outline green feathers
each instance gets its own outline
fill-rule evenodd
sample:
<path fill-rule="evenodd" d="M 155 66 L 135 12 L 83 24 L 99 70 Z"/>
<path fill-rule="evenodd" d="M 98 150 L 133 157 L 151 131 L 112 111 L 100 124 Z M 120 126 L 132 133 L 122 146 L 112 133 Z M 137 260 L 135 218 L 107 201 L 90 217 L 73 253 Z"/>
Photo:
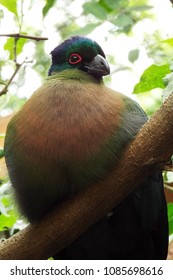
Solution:
<path fill-rule="evenodd" d="M 53 73 L 60 72 L 64 70 L 77 68 L 77 69 L 81 70 L 85 70 L 85 66 L 84 63 L 89 63 L 98 54 L 105 58 L 105 55 L 103 51 L 99 45 L 94 41 L 88 38 L 79 36 L 75 36 L 67 40 L 62 43 L 51 52 L 52 58 L 52 64 L 49 70 L 49 75 L 52 75 Z M 78 57 L 75 60 L 74 55 Z"/>

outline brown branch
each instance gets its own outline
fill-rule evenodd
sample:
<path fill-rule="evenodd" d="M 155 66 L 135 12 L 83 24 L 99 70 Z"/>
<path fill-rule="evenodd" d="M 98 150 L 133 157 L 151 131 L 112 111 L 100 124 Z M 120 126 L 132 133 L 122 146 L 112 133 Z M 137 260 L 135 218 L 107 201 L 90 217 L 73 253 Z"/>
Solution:
<path fill-rule="evenodd" d="M 18 38 L 14 38 L 14 45 L 13 49 L 14 57 L 14 61 L 17 67 L 17 46 Z"/>
<path fill-rule="evenodd" d="M 9 37 L 18 38 L 16 39 L 22 38 L 34 40 L 38 41 L 43 40 L 48 40 L 48 38 L 46 37 L 34 36 L 26 35 L 18 33 L 14 33 L 16 34 L 0 34 L 0 37 Z"/>
<path fill-rule="evenodd" d="M 139 184 L 145 176 L 151 174 L 157 170 L 162 169 L 166 162 L 168 162 L 173 152 L 173 95 L 171 95 L 158 111 L 154 115 L 144 126 L 139 133 L 133 143 L 129 146 L 117 167 L 115 167 L 111 174 L 103 180 L 92 186 L 87 190 L 74 198 L 58 206 L 55 210 L 51 212 L 38 224 L 30 225 L 4 242 L 0 246 L 0 259 L 45 259 L 53 255 L 63 248 L 70 244 L 74 240 L 82 234 L 86 229 L 97 221 L 107 213 L 131 192 L 135 189 L 135 186 Z"/>
<path fill-rule="evenodd" d="M 14 72 L 8 81 L 0 92 L 0 96 L 4 94 L 6 94 L 6 93 L 8 90 L 8 88 L 11 83 L 16 75 L 20 68 L 23 64 L 24 63 L 20 64 L 16 63 L 16 66 Z"/>

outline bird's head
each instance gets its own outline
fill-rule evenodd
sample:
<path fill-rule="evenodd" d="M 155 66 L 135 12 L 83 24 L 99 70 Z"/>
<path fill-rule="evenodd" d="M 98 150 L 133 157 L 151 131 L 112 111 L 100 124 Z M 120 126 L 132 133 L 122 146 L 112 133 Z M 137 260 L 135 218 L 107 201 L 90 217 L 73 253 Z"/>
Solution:
<path fill-rule="evenodd" d="M 105 55 L 101 47 L 94 41 L 86 37 L 79 36 L 75 36 L 66 40 L 58 46 L 51 52 L 52 58 L 52 64 L 49 70 L 48 76 L 64 70 L 73 69 L 77 69 L 83 71 L 92 75 L 99 80 L 104 76 L 109 74 L 110 72 L 109 64 L 106 60 Z"/>

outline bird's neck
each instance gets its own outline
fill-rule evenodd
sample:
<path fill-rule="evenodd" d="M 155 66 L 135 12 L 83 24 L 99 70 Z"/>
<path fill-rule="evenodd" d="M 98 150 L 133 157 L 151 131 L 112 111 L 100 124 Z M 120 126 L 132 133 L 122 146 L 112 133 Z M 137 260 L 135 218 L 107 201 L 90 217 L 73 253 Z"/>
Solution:
<path fill-rule="evenodd" d="M 55 73 L 48 77 L 47 79 L 50 80 L 54 79 L 65 80 L 78 80 L 84 82 L 92 82 L 98 84 L 103 84 L 103 79 L 101 78 L 99 79 L 85 72 L 81 71 L 77 69 L 67 69 L 69 70 L 64 70 L 60 72 Z"/>

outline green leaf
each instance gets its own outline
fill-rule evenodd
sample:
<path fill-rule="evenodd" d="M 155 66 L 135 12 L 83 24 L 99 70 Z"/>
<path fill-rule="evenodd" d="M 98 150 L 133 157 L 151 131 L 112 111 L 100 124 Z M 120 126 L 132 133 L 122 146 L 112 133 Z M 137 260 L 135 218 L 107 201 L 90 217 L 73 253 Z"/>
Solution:
<path fill-rule="evenodd" d="M 76 30 L 70 33 L 71 36 L 78 35 L 86 35 L 90 33 L 97 27 L 100 25 L 100 21 L 99 23 L 91 24 L 89 24 L 85 26 L 82 28 Z"/>
<path fill-rule="evenodd" d="M 0 231 L 2 231 L 6 228 L 11 228 L 13 226 L 17 219 L 15 215 L 14 216 L 13 211 L 9 211 L 9 215 L 5 216 L 7 215 L 1 214 L 0 217 Z"/>
<path fill-rule="evenodd" d="M 101 20 L 105 20 L 107 19 L 107 15 L 106 11 L 102 6 L 95 2 L 96 3 L 92 2 L 87 2 L 89 3 L 84 3 L 83 5 L 84 13 L 85 15 L 90 14 L 94 15 L 97 18 Z"/>
<path fill-rule="evenodd" d="M 115 1 L 111 0 L 103 0 L 99 2 L 103 2 L 107 7 L 113 11 L 114 10 L 120 9 L 128 5 L 128 1 L 126 0 L 115 0 L 117 1 L 113 0 Z"/>
<path fill-rule="evenodd" d="M 168 215 L 169 229 L 169 235 L 172 234 L 173 234 L 173 203 L 168 203 L 167 208 L 168 206 Z"/>
<path fill-rule="evenodd" d="M 173 46 L 173 38 L 169 38 L 169 39 L 161 41 L 163 43 L 165 43 L 171 46 Z"/>
<path fill-rule="evenodd" d="M 0 0 L 0 4 L 7 8 L 9 11 L 13 13 L 17 16 L 17 0 Z"/>
<path fill-rule="evenodd" d="M 131 63 L 133 63 L 138 59 L 139 55 L 139 49 L 134 49 L 130 51 L 129 50 L 128 59 Z"/>
<path fill-rule="evenodd" d="M 55 4 L 56 0 L 47 0 L 45 6 L 44 6 L 42 11 L 43 17 L 45 17 L 49 11 L 53 6 Z"/>
<path fill-rule="evenodd" d="M 10 55 L 9 58 L 9 59 L 13 60 L 14 59 L 13 54 L 14 42 L 14 38 L 8 38 L 4 46 L 4 50 L 8 50 Z"/>
<path fill-rule="evenodd" d="M 139 11 L 137 12 L 142 11 L 140 12 L 147 10 L 154 8 L 152 7 L 154 6 L 146 5 L 135 5 L 137 6 L 133 6 L 128 9 L 134 11 Z"/>
<path fill-rule="evenodd" d="M 112 23 L 121 28 L 123 28 L 133 24 L 133 22 L 130 16 L 129 16 L 125 14 L 121 14 L 119 15 L 118 15 L 116 19 L 110 21 L 112 22 Z"/>
<path fill-rule="evenodd" d="M 4 157 L 4 150 L 0 148 L 0 158 Z"/>
<path fill-rule="evenodd" d="M 165 88 L 165 86 L 163 80 L 163 79 L 166 75 L 167 74 L 171 72 L 170 69 L 169 65 L 167 64 L 160 66 L 153 64 L 144 71 L 140 79 L 140 82 L 135 85 L 133 93 L 136 94 L 143 92 L 149 91 L 155 88 Z"/>
<path fill-rule="evenodd" d="M 8 38 L 4 46 L 4 50 L 8 50 L 10 54 L 9 59 L 13 60 L 15 58 L 13 57 L 14 51 L 14 38 Z M 18 39 L 16 46 L 16 54 L 18 55 L 22 52 L 24 44 L 26 43 L 27 39 L 23 38 L 19 38 L 21 39 Z"/>

